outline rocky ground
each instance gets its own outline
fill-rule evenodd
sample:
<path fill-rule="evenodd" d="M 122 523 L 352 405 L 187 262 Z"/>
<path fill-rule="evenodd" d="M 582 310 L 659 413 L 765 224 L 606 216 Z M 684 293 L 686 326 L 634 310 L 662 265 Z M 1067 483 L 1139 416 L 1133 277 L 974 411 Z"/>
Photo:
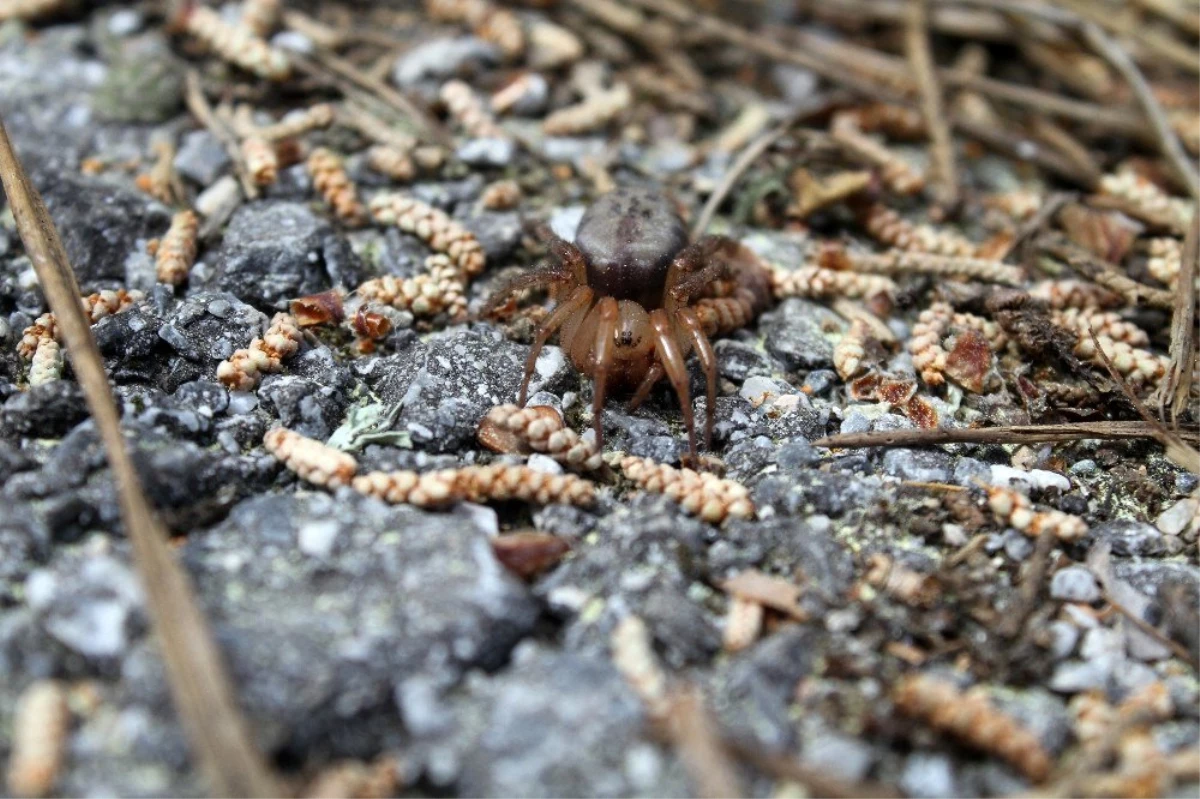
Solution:
<path fill-rule="evenodd" d="M 303 163 L 282 167 L 277 182 L 206 229 L 186 286 L 159 284 L 146 242 L 163 235 L 175 210 L 137 187 L 163 137 L 178 142 L 173 164 L 191 199 L 232 171 L 226 149 L 183 108 L 185 66 L 201 66 L 209 86 L 237 78 L 250 101 L 291 104 L 183 46 L 140 6 L 117 3 L 33 25 L 0 25 L 0 115 L 62 235 L 84 292 L 139 288 L 146 297 L 93 326 L 147 496 L 163 516 L 226 658 L 254 738 L 288 780 L 300 787 L 333 763 L 396 762 L 393 792 L 458 796 L 693 795 L 697 787 L 676 742 L 658 733 L 644 700 L 613 663 L 611 633 L 628 616 L 643 620 L 665 673 L 700 688 L 724 738 L 742 748 L 804 765 L 842 786 L 878 784 L 910 796 L 995 796 L 1028 791 L 1029 780 L 1002 756 L 898 712 L 891 698 L 902 675 L 917 671 L 984 691 L 992 707 L 1030 732 L 1062 777 L 1085 747 L 1076 703 L 1089 695 L 1115 707 L 1149 686 L 1164 689 L 1167 707 L 1148 729 L 1162 763 L 1200 745 L 1195 649 L 1200 590 L 1195 521 L 1198 477 L 1173 464 L 1154 440 L 827 449 L 811 443 L 829 434 L 915 428 L 893 403 L 854 399 L 834 367 L 834 348 L 849 326 L 830 298 L 789 297 L 715 344 L 721 381 L 714 451 L 729 478 L 748 486 L 758 517 L 705 524 L 665 498 L 616 479 L 602 485 L 595 507 L 464 504 L 431 511 L 304 484 L 261 448 L 264 432 L 278 424 L 324 442 L 363 409 L 399 409 L 389 434 L 355 452 L 361 469 L 432 469 L 494 460 L 476 440 L 476 426 L 492 406 L 515 400 L 531 330 L 528 320 L 429 321 L 395 310 L 390 333 L 367 355 L 335 328 L 309 334 L 297 355 L 252 391 L 231 391 L 217 379 L 217 364 L 258 335 L 288 300 L 384 275 L 413 276 L 431 251 L 419 238 L 378 224 L 348 228 L 315 195 Z M 9 754 L 17 699 L 33 681 L 53 677 L 69 687 L 73 719 L 55 792 L 62 795 L 198 795 L 205 792 L 171 703 L 102 449 L 69 365 L 62 378 L 33 386 L 16 344 L 46 306 L 9 213 L 0 222 L 0 760 Z M 667 112 L 594 132 L 541 138 L 533 115 L 508 119 L 521 147 L 458 135 L 444 167 L 423 172 L 404 191 L 450 213 L 483 243 L 489 268 L 468 290 L 474 309 L 505 270 L 537 261 L 526 223 L 545 220 L 566 237 L 605 181 L 672 188 L 694 215 L 736 155 L 718 149 L 698 159 Z M 497 48 L 446 24 L 406 32 L 391 76 L 412 96 L 430 104 L 449 75 L 479 76 Z M 716 222 L 773 264 L 794 268 L 810 258 L 818 238 L 865 239 L 836 214 L 808 225 L 776 225 L 763 204 L 772 188 L 758 174 L 754 197 L 730 200 Z M 620 398 L 605 411 L 606 450 L 677 464 L 685 444 L 676 399 L 664 389 L 634 412 Z M 801 620 L 768 608 L 762 632 L 741 648 L 728 644 L 729 577 L 749 569 L 798 585 Z M 1038 555 L 1036 539 L 1000 523 L 987 506 L 985 487 L 1014 484 L 1045 507 L 1082 517 L 1089 533 Z M 918 389 L 946 428 L 1038 421 L 1012 390 L 973 392 L 951 384 Z M 589 429 L 591 385 L 553 345 L 538 360 L 533 401 L 558 407 L 574 430 Z M 491 539 L 531 528 L 560 537 L 571 549 L 553 568 L 525 580 L 494 556 Z M 774 89 L 763 112 L 776 119 L 816 96 L 811 74 L 763 65 L 762 81 Z M 937 284 L 906 275 L 883 322 L 904 343 Z M 1029 170 L 997 156 L 975 154 L 965 179 L 980 193 L 1028 186 Z M 789 794 L 799 778 L 744 761 L 736 777 L 755 795 Z M 500 177 L 518 180 L 526 199 L 513 210 L 484 210 L 479 196 Z M 867 577 L 880 555 L 920 580 L 923 599 Z M 353 156 L 348 167 L 365 194 L 390 183 Z M 353 132 L 336 128 L 311 135 L 339 151 L 357 153 Z M 725 125 L 743 94 L 729 86 L 714 102 Z M 901 347 L 884 365 L 916 382 L 910 354 Z M 1030 604 L 1021 595 L 1034 561 L 1047 571 Z M 1159 636 L 1146 635 L 1111 608 L 1116 598 Z M 1162 312 L 1135 313 L 1152 331 L 1167 329 Z M 980 239 L 980 219 L 967 217 L 965 230 Z M 555 82 L 571 71 L 565 66 L 543 70 Z"/>

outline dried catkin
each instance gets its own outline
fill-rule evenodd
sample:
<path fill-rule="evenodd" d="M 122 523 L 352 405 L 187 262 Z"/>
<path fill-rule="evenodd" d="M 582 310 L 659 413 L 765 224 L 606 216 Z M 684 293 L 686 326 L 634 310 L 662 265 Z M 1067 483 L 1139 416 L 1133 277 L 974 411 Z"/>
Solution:
<path fill-rule="evenodd" d="M 838 375 L 844 380 L 849 380 L 861 371 L 866 352 L 866 345 L 871 333 L 869 325 L 861 319 L 854 319 L 848 330 L 834 348 L 833 357 L 833 362 Z"/>
<path fill-rule="evenodd" d="M 1033 217 L 1041 209 L 1044 193 L 1025 189 L 1018 189 L 1010 191 L 995 193 L 986 196 L 983 201 L 986 207 L 994 208 L 1007 215 L 1015 221 L 1024 221 Z"/>
<path fill-rule="evenodd" d="M 356 226 L 365 221 L 365 210 L 358 196 L 357 189 L 346 172 L 342 158 L 326 148 L 318 148 L 310 154 L 306 165 L 314 186 L 341 221 L 347 225 Z"/>
<path fill-rule="evenodd" d="M 206 6 L 189 5 L 184 13 L 182 26 L 184 31 L 202 42 L 214 53 L 224 60 L 258 76 L 272 81 L 282 81 L 290 76 L 291 66 L 285 53 L 271 46 L 248 27 L 230 24 L 224 21 L 216 11 Z"/>
<path fill-rule="evenodd" d="M 897 212 L 879 203 L 871 203 L 858 210 L 858 219 L 868 234 L 881 243 L 901 250 L 938 255 L 969 258 L 976 254 L 977 247 L 974 243 L 953 231 L 940 230 L 928 224 L 915 225 L 902 218 Z"/>
<path fill-rule="evenodd" d="M 259 137 L 268 141 L 273 142 L 294 138 L 314 130 L 326 128 L 332 124 L 335 116 L 333 105 L 325 103 L 320 103 L 298 112 L 288 114 L 285 118 L 274 124 L 258 128 L 254 133 Z"/>
<path fill-rule="evenodd" d="M 645 705 L 648 714 L 653 718 L 665 718 L 669 710 L 668 683 L 666 675 L 655 654 L 649 629 L 640 617 L 630 615 L 621 620 L 614 628 L 609 638 L 614 666 Z"/>
<path fill-rule="evenodd" d="M 1020 268 L 990 259 L 928 254 L 921 252 L 911 252 L 894 249 L 882 254 L 872 254 L 854 253 L 849 256 L 853 268 L 863 272 L 885 274 L 899 274 L 914 273 L 973 279 L 1013 286 L 1021 285 L 1024 281 L 1024 274 Z"/>
<path fill-rule="evenodd" d="M 160 242 L 156 254 L 156 262 L 157 278 L 159 282 L 177 286 L 185 282 L 196 257 L 199 222 L 195 212 L 188 210 L 177 212 L 173 217 L 169 229 Z"/>
<path fill-rule="evenodd" d="M 65 364 L 64 357 L 59 343 L 54 338 L 46 336 L 38 339 L 32 356 L 29 377 L 29 386 L 34 387 L 55 381 L 61 377 Z"/>
<path fill-rule="evenodd" d="M 265 37 L 272 33 L 278 24 L 281 12 L 282 0 L 244 0 L 240 20 L 241 24 L 246 27 L 256 36 Z"/>
<path fill-rule="evenodd" d="M 594 485 L 573 475 L 550 475 L 519 465 L 493 464 L 435 471 L 422 474 L 410 471 L 374 472 L 353 479 L 353 488 L 359 492 L 394 504 L 405 503 L 423 507 L 440 507 L 461 500 L 477 502 L 520 500 L 540 504 L 559 504 L 590 505 L 594 500 Z"/>
<path fill-rule="evenodd" d="M 628 108 L 632 100 L 632 94 L 627 84 L 619 83 L 609 89 L 596 91 L 586 97 L 579 103 L 556 110 L 545 118 L 542 125 L 544 134 L 554 136 L 568 136 L 591 132 L 602 128 Z"/>
<path fill-rule="evenodd" d="M 644 458 L 628 456 L 621 461 L 621 471 L 642 490 L 664 494 L 678 503 L 686 513 L 698 516 L 709 523 L 719 523 L 728 518 L 753 518 L 755 510 L 747 488 L 738 482 L 684 468 L 679 469 Z"/>
<path fill-rule="evenodd" d="M 914 368 L 925 383 L 931 386 L 942 385 L 945 381 L 944 374 L 949 354 L 944 348 L 942 343 L 953 321 L 954 313 L 950 305 L 943 302 L 935 302 L 920 314 L 917 321 L 913 326 L 907 347 L 912 356 Z"/>
<path fill-rule="evenodd" d="M 369 210 L 374 219 L 381 224 L 391 224 L 422 239 L 434 250 L 445 253 L 455 262 L 466 278 L 476 276 L 482 271 L 486 263 L 486 257 L 481 244 L 472 233 L 440 210 L 416 199 L 402 194 L 385 192 L 376 195 L 369 201 Z"/>
<path fill-rule="evenodd" d="M 508 58 L 512 59 L 520 56 L 525 51 L 525 35 L 520 20 L 513 12 L 487 0 L 426 0 L 425 7 L 430 18 L 441 22 L 468 23 L 478 37 L 495 45 Z"/>
<path fill-rule="evenodd" d="M 459 80 L 451 80 L 443 85 L 439 95 L 449 114 L 468 136 L 479 138 L 506 138 L 507 134 L 500 128 L 470 86 Z"/>
<path fill-rule="evenodd" d="M 1151 181 L 1130 169 L 1122 169 L 1116 173 L 1104 175 L 1100 182 L 1101 193 L 1127 201 L 1131 207 L 1143 211 L 1146 216 L 1152 218 L 1157 217 L 1170 220 L 1181 229 L 1185 229 L 1190 222 L 1193 210 L 1193 203 L 1167 194 Z"/>
<path fill-rule="evenodd" d="M 1069 308 L 1111 308 L 1123 304 L 1123 299 L 1112 291 L 1096 284 L 1084 281 L 1068 279 L 1038 281 L 1029 289 L 1029 296 L 1044 301 L 1052 309 L 1059 310 Z"/>
<path fill-rule="evenodd" d="M 257 387 L 262 375 L 279 371 L 283 361 L 295 354 L 303 337 L 295 319 L 286 313 L 277 313 L 263 337 L 254 339 L 248 348 L 238 350 L 218 365 L 217 376 L 221 383 L 232 390 L 249 391 Z"/>
<path fill-rule="evenodd" d="M 893 297 L 896 291 L 896 284 L 888 277 L 826 268 L 814 265 L 806 265 L 794 270 L 772 267 L 770 277 L 773 294 L 778 299 L 793 297 L 819 298 L 840 297 Z"/>
<path fill-rule="evenodd" d="M 868 133 L 883 133 L 892 138 L 907 139 L 921 139 L 927 135 L 925 122 L 921 113 L 915 109 L 904 106 L 884 103 L 872 103 L 844 112 L 859 130 Z"/>
<path fill-rule="evenodd" d="M 1011 527 L 1030 537 L 1037 537 L 1048 531 L 1060 540 L 1068 542 L 1080 539 L 1088 533 L 1088 524 L 1080 517 L 1054 510 L 1035 511 L 1028 497 L 1016 490 L 1004 487 L 988 487 L 988 505 L 998 522 Z"/>
<path fill-rule="evenodd" d="M 594 443 L 567 427 L 558 411 L 546 406 L 533 406 L 521 408 L 513 404 L 506 404 L 491 408 L 481 425 L 493 425 L 514 435 L 532 451 L 544 453 L 573 469 L 589 471 L 600 469 L 603 465 L 602 458 Z"/>
<path fill-rule="evenodd" d="M 724 621 L 723 640 L 723 649 L 728 652 L 740 651 L 748 647 L 758 639 L 761 633 L 765 615 L 763 605 L 755 601 L 737 596 L 731 596 Z"/>
<path fill-rule="evenodd" d="M 588 506 L 594 503 L 596 486 L 591 482 L 571 474 L 555 475 L 541 472 L 522 465 L 493 464 L 486 466 L 465 467 L 459 470 L 464 499 L 475 502 L 519 500 L 539 504 L 565 504 Z"/>
<path fill-rule="evenodd" d="M 323 487 L 334 488 L 349 484 L 357 469 L 357 463 L 351 455 L 282 427 L 276 427 L 268 431 L 263 438 L 263 447 L 288 469 L 306 481 Z"/>
<path fill-rule="evenodd" d="M 8 790 L 16 797 L 45 797 L 53 791 L 65 758 L 67 741 L 71 720 L 67 691 L 59 681 L 39 680 L 30 684 L 18 698 L 12 721 L 11 738 L 11 750 L 6 777 Z"/>
<path fill-rule="evenodd" d="M 1165 375 L 1170 364 L 1168 358 L 1105 336 L 1097 336 L 1095 342 L 1089 333 L 1081 331 L 1073 351 L 1075 355 L 1089 360 L 1098 365 L 1103 365 L 1105 359 L 1100 355 L 1101 351 L 1116 371 L 1136 386 L 1157 386 Z"/>
<path fill-rule="evenodd" d="M 1148 250 L 1147 271 L 1156 279 L 1170 287 L 1175 288 L 1182 265 L 1182 243 L 1176 239 L 1164 237 L 1151 238 L 1148 243 Z"/>
<path fill-rule="evenodd" d="M 126 310 L 145 297 L 144 293 L 138 290 L 119 289 L 102 291 L 80 298 L 81 308 L 90 324 L 94 324 L 106 317 Z M 28 360 L 32 358 L 42 338 L 51 338 L 60 341 L 60 332 L 52 312 L 48 312 L 38 317 L 33 324 L 24 329 L 21 340 L 18 344 L 17 351 L 21 358 Z"/>
<path fill-rule="evenodd" d="M 890 556 L 876 553 L 868 558 L 864 582 L 873 587 L 895 597 L 905 604 L 918 607 L 929 607 L 936 601 L 938 590 L 937 580 L 930 575 L 923 574 L 896 563 Z"/>
<path fill-rule="evenodd" d="M 505 114 L 511 111 L 520 111 L 538 107 L 545 101 L 548 90 L 545 78 L 538 74 L 526 72 L 498 90 L 492 95 L 489 102 L 492 111 L 497 114 Z"/>
<path fill-rule="evenodd" d="M 1051 320 L 1056 324 L 1086 337 L 1089 331 L 1095 332 L 1097 336 L 1127 343 L 1132 346 L 1145 346 L 1149 344 L 1149 335 L 1135 324 L 1124 320 L 1115 312 L 1092 309 L 1069 308 L 1051 313 Z"/>
<path fill-rule="evenodd" d="M 854 117 L 838 113 L 831 122 L 830 131 L 831 138 L 853 157 L 877 168 L 881 178 L 887 187 L 898 194 L 911 195 L 919 193 L 925 187 L 925 179 L 903 159 L 875 140 L 863 133 L 858 127 Z"/>
<path fill-rule="evenodd" d="M 246 164 L 246 168 L 254 183 L 259 186 L 266 186 L 272 184 L 277 180 L 279 167 L 278 155 L 274 146 L 269 140 L 257 135 L 252 135 L 243 139 L 240 144 L 241 153 Z"/>
<path fill-rule="evenodd" d="M 1038 738 L 1018 721 L 992 704 L 984 693 L 975 689 L 963 692 L 948 681 L 920 674 L 902 677 L 893 688 L 892 697 L 900 713 L 921 720 L 933 727 L 983 752 L 997 756 L 1010 764 L 1035 783 L 1043 781 L 1050 774 L 1051 760 Z"/>
<path fill-rule="evenodd" d="M 701 298 L 694 303 L 692 310 L 706 335 L 710 337 L 726 334 L 745 327 L 755 315 L 756 304 L 752 293 L 744 289 L 740 289 L 732 297 Z"/>
<path fill-rule="evenodd" d="M 459 501 L 462 493 L 460 488 L 456 470 L 451 469 L 420 473 L 412 471 L 374 472 L 354 478 L 352 485 L 354 490 L 364 495 L 376 497 L 392 504 L 409 504 L 424 508 L 441 507 Z"/>
<path fill-rule="evenodd" d="M 519 184 L 513 180 L 500 180 L 490 184 L 485 188 L 480 200 L 481 205 L 488 210 L 510 210 L 520 205 L 522 194 Z"/>
<path fill-rule="evenodd" d="M 365 300 L 378 302 L 400 310 L 407 310 L 419 317 L 431 317 L 445 312 L 452 318 L 460 318 L 465 314 L 467 303 L 464 293 L 465 289 L 458 267 L 451 262 L 448 256 L 437 254 L 426 258 L 425 271 L 410 278 L 387 276 L 366 281 L 356 289 L 356 294 Z"/>
<path fill-rule="evenodd" d="M 412 158 L 407 152 L 388 145 L 374 145 L 367 152 L 367 163 L 374 170 L 396 181 L 405 182 L 411 181 L 417 172 Z"/>

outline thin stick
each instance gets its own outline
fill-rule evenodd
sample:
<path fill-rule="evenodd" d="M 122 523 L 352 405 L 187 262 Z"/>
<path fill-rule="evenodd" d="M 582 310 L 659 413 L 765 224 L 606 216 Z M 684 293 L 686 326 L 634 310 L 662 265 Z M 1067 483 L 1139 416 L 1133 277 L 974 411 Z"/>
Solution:
<path fill-rule="evenodd" d="M 1196 278 L 1200 263 L 1200 205 L 1194 211 L 1184 245 L 1180 270 L 1176 284 L 1175 305 L 1172 316 L 1170 350 L 1171 368 L 1160 395 L 1160 416 L 1165 418 L 1164 407 L 1169 397 L 1171 401 L 1171 418 L 1175 425 L 1186 408 L 1191 394 L 1193 374 L 1197 348 L 1196 335 Z"/>
<path fill-rule="evenodd" d="M 1156 429 L 1148 422 L 1126 421 L 1105 421 L 1062 424 L 1020 425 L 973 429 L 946 428 L 903 430 L 842 434 L 822 438 L 813 442 L 814 446 L 834 448 L 883 447 L 906 447 L 961 443 L 985 444 L 992 443 L 1002 444 L 1069 441 L 1083 439 L 1123 439 L 1156 438 Z"/>
<path fill-rule="evenodd" d="M 315 62 L 305 59 L 310 67 L 317 66 L 317 71 L 331 73 L 359 87 L 411 120 L 416 127 L 423 132 L 428 140 L 444 146 L 451 146 L 451 138 L 448 132 L 428 114 L 403 95 L 380 80 L 366 73 L 351 63 L 329 51 L 320 49 L 316 52 Z"/>
<path fill-rule="evenodd" d="M 164 658 L 168 680 L 179 715 L 214 795 L 277 797 L 283 792 L 251 740 L 210 630 L 196 602 L 187 577 L 167 547 L 167 532 L 153 514 L 142 490 L 139 477 L 128 452 L 102 360 L 79 302 L 80 290 L 63 245 L 41 199 L 18 160 L 2 121 L 0 121 L 0 178 L 26 250 L 62 334 L 113 475 L 126 534 L 132 544 L 134 561 L 145 591 L 147 609 Z"/>
<path fill-rule="evenodd" d="M 1153 58 L 1160 62 L 1165 60 L 1194 74 L 1200 74 L 1200 54 L 1170 36 L 1166 36 L 1151 26 L 1122 24 L 1118 20 L 1119 15 L 1111 15 L 1096 7 L 1094 0 L 1058 0 L 1068 6 L 1079 19 L 1086 35 L 1086 29 L 1089 24 L 1105 29 L 1114 34 L 1128 37 L 1140 45 L 1139 60 L 1147 61 Z"/>
<path fill-rule="evenodd" d="M 915 74 L 921 100 L 921 109 L 931 141 L 931 163 L 936 184 L 934 193 L 939 203 L 949 208 L 958 205 L 959 193 L 953 145 L 944 105 L 941 87 L 937 78 L 928 32 L 929 22 L 929 0 L 909 0 L 906 22 L 906 47 L 909 61 Z"/>
<path fill-rule="evenodd" d="M 1085 22 L 1082 28 L 1084 36 L 1092 48 L 1123 76 L 1130 87 L 1154 133 L 1161 153 L 1171 167 L 1176 177 L 1194 198 L 1200 199 L 1200 175 L 1182 145 L 1141 71 L 1125 51 L 1103 32 L 1098 24 Z"/>
<path fill-rule="evenodd" d="M 1050 555 L 1057 543 L 1057 539 L 1053 531 L 1045 530 L 1037 538 L 1034 551 L 1022 576 L 1015 605 L 1000 623 L 999 633 L 1005 638 L 1012 638 L 1020 632 L 1035 609 L 1044 584 L 1050 561 Z"/>
<path fill-rule="evenodd" d="M 746 795 L 738 780 L 736 769 L 720 738 L 717 723 L 708 710 L 698 689 L 686 686 L 676 690 L 669 702 L 669 710 L 663 723 L 692 781 L 695 794 L 706 799 L 720 799 Z"/>
<path fill-rule="evenodd" d="M 792 114 L 783 122 L 775 128 L 762 134 L 744 148 L 738 157 L 723 176 L 720 183 L 711 194 L 692 228 L 692 239 L 696 240 L 703 235 L 720 205 L 741 177 L 764 152 L 803 118 L 826 107 L 829 100 L 823 98 L 807 107 Z"/>
<path fill-rule="evenodd" d="M 1114 599 L 1106 593 L 1105 599 L 1112 608 L 1120 613 L 1142 632 L 1168 648 L 1174 655 L 1190 665 L 1193 669 L 1200 670 L 1200 663 L 1187 648 L 1163 633 Z"/>
<path fill-rule="evenodd" d="M 1170 291 L 1154 288 L 1128 278 L 1118 267 L 1069 242 L 1059 234 L 1045 234 L 1038 241 L 1040 251 L 1065 262 L 1078 273 L 1119 294 L 1134 306 L 1141 302 L 1159 308 L 1172 309 L 1176 299 Z"/>
<path fill-rule="evenodd" d="M 259 192 L 244 158 L 237 137 L 217 116 L 205 97 L 198 72 L 191 68 L 186 74 L 185 101 L 190 111 L 204 127 L 218 139 L 226 150 L 233 164 L 235 173 L 246 198 L 252 200 L 258 197 Z"/>

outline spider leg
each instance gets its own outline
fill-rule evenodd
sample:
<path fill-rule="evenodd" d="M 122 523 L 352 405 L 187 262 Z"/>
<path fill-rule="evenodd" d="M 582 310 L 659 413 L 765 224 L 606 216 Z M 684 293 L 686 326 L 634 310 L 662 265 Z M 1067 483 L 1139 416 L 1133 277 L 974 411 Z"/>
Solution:
<path fill-rule="evenodd" d="M 690 335 L 696 354 L 706 378 L 706 414 L 705 449 L 712 450 L 712 436 L 715 423 L 715 411 L 717 372 L 715 353 L 695 313 L 689 308 L 683 308 L 677 312 L 676 317 L 686 332 Z"/>
<path fill-rule="evenodd" d="M 730 277 L 732 273 L 728 258 L 739 246 L 736 241 L 724 236 L 708 235 L 686 247 L 675 256 L 669 269 L 666 284 L 667 289 L 665 306 L 671 311 L 678 307 L 685 305 L 707 285 L 716 280 Z"/>
<path fill-rule="evenodd" d="M 691 402 L 685 359 L 681 348 L 675 337 L 671 319 L 665 310 L 657 309 L 650 314 L 650 322 L 653 332 L 658 358 L 673 386 L 680 402 L 681 410 L 688 433 L 689 455 L 694 463 L 698 458 L 694 418 Z"/>
<path fill-rule="evenodd" d="M 531 270 L 520 273 L 504 281 L 499 288 L 492 293 L 479 313 L 479 318 L 486 318 L 514 293 L 526 289 L 533 288 L 553 283 L 573 283 L 573 276 L 570 270 L 560 265 L 552 265 L 547 262 Z"/>
<path fill-rule="evenodd" d="M 593 400 L 593 419 L 597 448 L 603 448 L 603 433 L 602 416 L 605 400 L 605 391 L 608 372 L 613 363 L 615 354 L 615 338 L 619 311 L 617 302 L 614 298 L 606 297 L 600 301 L 597 307 L 599 317 L 594 339 Z"/>
<path fill-rule="evenodd" d="M 651 366 L 643 380 L 629 403 L 629 410 L 634 411 L 646 400 L 650 392 L 660 379 L 665 375 L 665 371 L 661 363 L 656 361 Z"/>
<path fill-rule="evenodd" d="M 582 286 L 575 289 L 568 298 L 554 309 L 539 328 L 527 359 L 519 394 L 518 406 L 524 407 L 529 383 L 536 366 L 537 359 L 542 349 L 551 336 L 574 314 L 587 309 L 591 304 L 594 294 L 590 288 Z"/>

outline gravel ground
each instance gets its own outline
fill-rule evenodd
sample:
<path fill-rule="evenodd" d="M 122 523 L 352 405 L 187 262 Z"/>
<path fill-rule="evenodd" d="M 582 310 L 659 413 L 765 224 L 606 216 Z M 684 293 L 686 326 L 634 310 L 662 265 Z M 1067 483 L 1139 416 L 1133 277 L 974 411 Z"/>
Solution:
<path fill-rule="evenodd" d="M 1092 691 L 1115 704 L 1148 685 L 1164 685 L 1171 709 L 1151 731 L 1161 754 L 1184 753 L 1200 744 L 1197 674 L 1179 657 L 1105 607 L 1111 597 L 1162 630 L 1187 629 L 1200 607 L 1194 512 L 1198 478 L 1169 462 L 1155 442 L 1084 440 L 1060 445 L 953 445 L 915 449 L 827 449 L 810 443 L 831 433 L 914 428 L 890 403 L 852 400 L 834 369 L 834 348 L 848 324 L 826 301 L 791 297 L 716 344 L 720 382 L 713 456 L 750 491 L 758 518 L 705 524 L 668 499 L 617 481 L 602 487 L 595 507 L 460 504 L 438 512 L 305 485 L 262 449 L 262 435 L 277 424 L 324 442 L 364 407 L 400 408 L 390 434 L 356 452 L 361 469 L 436 468 L 490 462 L 475 429 L 492 406 L 514 401 L 530 337 L 528 321 L 426 324 L 401 311 L 374 353 L 357 354 L 347 336 L 327 331 L 307 337 L 296 356 L 252 391 L 231 391 L 217 379 L 217 364 L 248 343 L 290 298 L 418 271 L 429 251 L 418 238 L 378 226 L 347 230 L 314 195 L 304 164 L 283 168 L 278 181 L 205 238 L 186 288 L 156 284 L 146 242 L 165 233 L 173 211 L 135 186 L 163 134 L 179 137 L 175 166 L 192 196 L 231 171 L 227 153 L 183 111 L 183 55 L 137 7 L 113 3 L 80 19 L 37 27 L 0 25 L 0 114 L 60 230 L 84 291 L 142 289 L 145 299 L 93 326 L 147 496 L 168 525 L 228 664 L 255 740 L 297 787 L 335 762 L 395 759 L 396 792 L 444 796 L 685 796 L 697 791 L 686 764 L 612 660 L 612 632 L 631 615 L 643 620 L 665 673 L 701 689 L 725 739 L 852 786 L 877 782 L 911 796 L 993 796 L 1028 790 L 1028 779 L 1004 760 L 896 713 L 893 684 L 913 668 L 983 690 L 994 707 L 1017 719 L 1055 763 L 1076 750 L 1080 734 L 1069 702 Z M 34 680 L 58 678 L 71 690 L 73 720 L 55 793 L 63 795 L 202 795 L 204 788 L 173 710 L 102 450 L 69 366 L 64 377 L 32 388 L 16 342 L 46 306 L 9 214 L 0 221 L 0 762 L 9 756 L 16 700 Z M 478 305 L 503 270 L 535 262 L 522 226 L 532 218 L 569 234 L 596 186 L 558 170 L 603 150 L 618 184 L 679 185 L 680 167 L 669 138 L 607 148 L 603 133 L 541 139 L 517 149 L 466 139 L 443 169 L 423 174 L 406 190 L 458 218 L 484 245 L 490 264 L 468 297 Z M 1023 630 L 1005 632 L 1037 541 L 995 521 L 981 486 L 1023 481 L 1037 505 L 1079 515 L 1090 527 L 1084 539 L 1056 546 L 1037 605 Z M 677 464 L 686 444 L 677 403 L 665 389 L 634 412 L 619 397 L 605 412 L 606 449 Z M 732 599 L 721 585 L 749 569 L 799 585 L 798 617 L 769 609 L 761 634 L 735 652 L 724 641 Z M 431 97 L 446 74 L 495 58 L 491 44 L 444 29 L 395 63 L 394 77 L 416 96 Z M 577 432 L 591 427 L 591 386 L 552 345 L 537 363 L 534 401 L 558 407 Z M 951 386 L 920 390 L 947 427 L 1030 420 L 1010 393 L 976 394 Z M 492 552 L 495 537 L 533 528 L 560 537 L 571 552 L 532 579 L 508 571 Z M 717 223 L 773 263 L 794 264 L 814 247 L 809 231 L 776 229 L 749 221 Z M 879 555 L 934 582 L 926 603 L 866 583 Z M 886 324 L 904 341 L 931 281 L 909 277 Z M 528 197 L 518 211 L 483 210 L 478 199 L 491 181 L 518 175 Z M 681 198 L 694 212 L 729 161 L 716 155 L 691 167 Z M 1021 178 L 1009 162 L 985 156 L 970 163 L 978 186 L 1015 187 Z M 737 775 L 755 796 L 788 793 L 787 778 L 742 764 Z M 386 184 L 355 158 L 349 170 L 365 186 Z M 780 70 L 781 104 L 805 76 Z M 887 365 L 912 376 L 911 357 L 901 352 Z M 693 396 L 703 397 L 703 381 L 693 368 Z"/>

